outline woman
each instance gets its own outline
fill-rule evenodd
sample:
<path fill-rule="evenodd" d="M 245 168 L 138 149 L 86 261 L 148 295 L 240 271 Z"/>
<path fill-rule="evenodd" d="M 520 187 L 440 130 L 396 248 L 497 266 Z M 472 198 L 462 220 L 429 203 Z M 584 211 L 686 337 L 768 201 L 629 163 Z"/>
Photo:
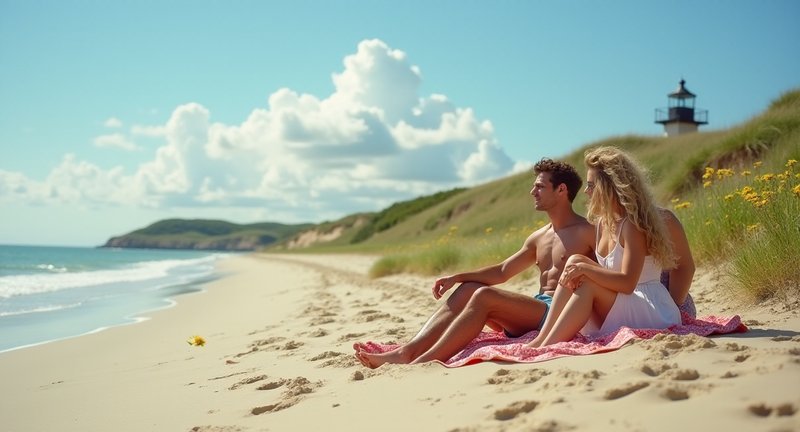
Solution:
<path fill-rule="evenodd" d="M 556 290 L 550 312 L 540 332 L 529 346 L 538 347 L 570 340 L 579 332 L 591 336 L 610 333 L 624 326 L 635 328 L 664 328 L 681 323 L 680 313 L 669 292 L 660 282 L 661 268 L 673 268 L 676 263 L 668 229 L 659 210 L 655 205 L 642 169 L 630 156 L 615 147 L 600 147 L 586 152 L 587 182 L 585 191 L 589 197 L 588 219 L 597 226 L 596 262 L 586 256 L 574 255 L 568 259 Z"/>

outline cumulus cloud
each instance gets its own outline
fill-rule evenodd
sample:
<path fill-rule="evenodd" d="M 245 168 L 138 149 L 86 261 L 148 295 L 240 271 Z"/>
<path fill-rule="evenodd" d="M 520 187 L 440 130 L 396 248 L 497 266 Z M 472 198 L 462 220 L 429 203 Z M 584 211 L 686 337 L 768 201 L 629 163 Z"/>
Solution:
<path fill-rule="evenodd" d="M 131 141 L 122 134 L 117 133 L 115 134 L 103 135 L 95 138 L 93 142 L 96 147 L 103 148 L 115 148 L 130 151 L 138 150 L 140 148 L 135 143 Z"/>
<path fill-rule="evenodd" d="M 114 117 L 111 117 L 104 122 L 104 126 L 108 128 L 119 128 L 123 126 L 123 125 L 122 121 Z"/>
<path fill-rule="evenodd" d="M 410 63 L 408 56 L 378 39 L 359 42 L 356 52 L 343 58 L 343 70 L 332 74 L 334 93 L 324 96 L 299 93 L 289 88 L 276 89 L 269 97 L 266 106 L 253 111 L 237 125 L 213 122 L 212 110 L 194 102 L 177 107 L 164 125 L 132 125 L 129 135 L 153 137 L 163 141 L 150 160 L 139 165 L 134 172 L 124 173 L 121 167 L 106 170 L 68 155 L 46 180 L 38 182 L 16 173 L 0 172 L 0 199 L 23 195 L 40 200 L 81 201 L 169 208 L 186 206 L 267 209 L 267 213 L 307 221 L 340 216 L 354 211 L 374 210 L 400 200 L 457 186 L 472 185 L 506 175 L 518 169 L 496 140 L 491 122 L 477 118 L 472 108 L 460 107 L 442 94 L 420 95 L 421 69 Z M 130 138 L 118 133 L 96 137 L 95 146 L 134 150 L 138 148 Z M 105 126 L 120 127 L 121 122 L 111 117 Z"/>

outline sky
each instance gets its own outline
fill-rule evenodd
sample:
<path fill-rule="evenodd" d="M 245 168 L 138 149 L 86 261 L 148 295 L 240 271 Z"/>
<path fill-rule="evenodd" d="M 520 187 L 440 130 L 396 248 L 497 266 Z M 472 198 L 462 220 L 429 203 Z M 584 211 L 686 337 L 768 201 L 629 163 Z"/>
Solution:
<path fill-rule="evenodd" d="M 667 96 L 684 78 L 700 109 L 707 109 L 709 123 L 700 130 L 724 129 L 754 117 L 784 92 L 800 87 L 800 1 L 658 1 L 381 1 L 193 1 L 0 0 L 0 244 L 92 246 L 165 218 L 209 218 L 237 222 L 320 223 L 358 212 L 380 210 L 395 202 L 455 187 L 476 185 L 525 170 L 542 157 L 556 158 L 597 140 L 623 134 L 663 135 L 663 126 L 654 123 L 654 109 L 667 106 Z"/>

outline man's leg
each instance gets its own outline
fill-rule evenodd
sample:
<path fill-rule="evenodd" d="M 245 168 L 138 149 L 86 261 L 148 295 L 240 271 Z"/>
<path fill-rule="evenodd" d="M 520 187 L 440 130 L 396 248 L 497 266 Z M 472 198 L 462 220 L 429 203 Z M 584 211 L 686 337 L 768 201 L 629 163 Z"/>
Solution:
<path fill-rule="evenodd" d="M 394 350 L 386 353 L 375 354 L 363 352 L 358 343 L 354 345 L 357 358 L 366 366 L 375 368 L 385 363 L 399 363 L 403 364 L 410 363 L 436 343 L 453 321 L 464 309 L 476 291 L 484 286 L 482 284 L 469 282 L 462 284 L 455 289 L 445 302 L 427 321 L 411 340 Z"/>
<path fill-rule="evenodd" d="M 513 334 L 523 334 L 536 329 L 548 308 L 544 303 L 531 297 L 491 287 L 482 287 L 475 292 L 461 314 L 456 317 L 435 344 L 423 354 L 416 358 L 412 363 L 420 363 L 435 360 L 446 361 L 461 350 L 480 333 L 487 321 L 495 322 Z"/>

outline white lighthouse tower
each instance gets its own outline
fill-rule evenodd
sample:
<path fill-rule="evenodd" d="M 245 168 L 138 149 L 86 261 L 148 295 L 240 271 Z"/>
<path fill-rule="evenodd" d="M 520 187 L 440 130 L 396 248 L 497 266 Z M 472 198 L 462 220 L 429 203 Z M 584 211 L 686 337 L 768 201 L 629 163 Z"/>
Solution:
<path fill-rule="evenodd" d="M 695 109 L 695 101 L 696 95 L 689 91 L 685 86 L 685 80 L 681 79 L 677 90 L 668 95 L 668 108 L 655 109 L 655 123 L 663 124 L 664 130 L 666 136 L 673 136 L 697 131 L 699 125 L 704 125 L 708 123 L 708 110 Z"/>

